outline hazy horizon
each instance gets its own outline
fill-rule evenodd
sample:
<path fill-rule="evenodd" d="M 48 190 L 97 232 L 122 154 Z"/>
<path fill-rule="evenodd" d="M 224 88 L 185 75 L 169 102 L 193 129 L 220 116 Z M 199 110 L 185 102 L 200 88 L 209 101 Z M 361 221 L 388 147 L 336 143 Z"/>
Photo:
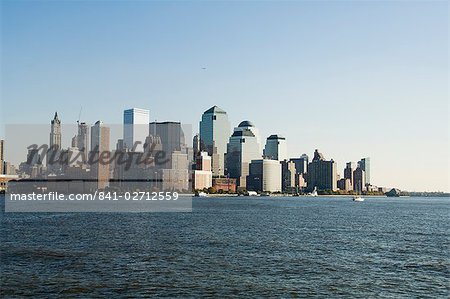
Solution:
<path fill-rule="evenodd" d="M 197 132 L 202 113 L 215 104 L 227 111 L 233 129 L 243 120 L 251 120 L 259 129 L 263 143 L 270 134 L 281 134 L 287 138 L 289 156 L 298 157 L 304 153 L 311 157 L 316 147 L 327 158 L 338 162 L 338 172 L 342 175 L 345 163 L 371 157 L 371 180 L 374 185 L 398 188 L 411 191 L 449 191 L 448 23 L 448 1 L 424 2 L 206 2 L 54 2 L 2 1 L 1 6 L 2 53 L 1 58 L 1 103 L 0 138 L 4 137 L 6 124 L 49 124 L 56 110 L 64 124 L 75 124 L 82 105 L 81 120 L 91 124 L 100 119 L 110 124 L 121 124 L 124 109 L 136 107 L 150 110 L 150 119 L 160 121 L 173 120 L 192 125 L 193 135 Z"/>

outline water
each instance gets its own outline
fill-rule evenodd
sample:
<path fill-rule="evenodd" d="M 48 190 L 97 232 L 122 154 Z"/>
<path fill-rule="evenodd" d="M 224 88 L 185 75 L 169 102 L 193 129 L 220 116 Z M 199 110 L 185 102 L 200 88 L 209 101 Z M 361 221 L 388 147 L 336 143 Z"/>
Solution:
<path fill-rule="evenodd" d="M 51 297 L 82 297 L 108 296 L 121 297 L 175 296 L 188 297 L 208 296 L 221 297 L 328 297 L 385 298 L 412 297 L 449 298 L 449 198 L 368 198 L 362 203 L 356 203 L 347 198 L 241 198 L 202 198 L 194 200 L 192 213 L 5 213 L 1 212 L 1 297 L 29 295 Z"/>

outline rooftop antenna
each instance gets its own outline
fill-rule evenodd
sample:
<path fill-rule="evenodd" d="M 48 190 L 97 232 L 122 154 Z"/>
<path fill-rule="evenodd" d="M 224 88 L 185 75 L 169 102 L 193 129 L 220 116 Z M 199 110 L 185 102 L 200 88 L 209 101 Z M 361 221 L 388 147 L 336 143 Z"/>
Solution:
<path fill-rule="evenodd" d="M 79 113 L 77 123 L 78 125 L 80 122 L 81 115 L 82 111 L 82 106 L 81 104 Z"/>

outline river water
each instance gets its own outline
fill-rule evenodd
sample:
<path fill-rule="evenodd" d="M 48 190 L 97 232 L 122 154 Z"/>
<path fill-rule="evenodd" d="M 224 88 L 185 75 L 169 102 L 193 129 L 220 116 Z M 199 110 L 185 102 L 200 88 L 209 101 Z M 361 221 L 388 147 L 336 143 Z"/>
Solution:
<path fill-rule="evenodd" d="M 449 203 L 449 198 L 366 198 L 366 202 L 356 203 L 345 197 L 290 198 L 286 197 L 232 197 L 228 198 L 194 198 L 193 211 L 189 213 L 5 213 L 2 198 L 1 227 L 1 297 L 20 296 L 65 297 L 146 297 L 150 296 L 173 297 L 302 297 L 383 298 L 414 297 L 449 298 Z"/>

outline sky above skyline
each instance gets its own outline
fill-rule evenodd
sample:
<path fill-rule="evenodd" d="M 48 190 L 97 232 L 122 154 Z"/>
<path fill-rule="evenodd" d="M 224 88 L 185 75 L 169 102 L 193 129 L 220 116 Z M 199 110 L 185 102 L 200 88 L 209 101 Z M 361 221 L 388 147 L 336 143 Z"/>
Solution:
<path fill-rule="evenodd" d="M 1 1 L 1 78 L 0 137 L 4 137 L 6 124 L 48 124 L 57 110 L 63 123 L 75 123 L 82 105 L 82 120 L 92 124 L 99 119 L 111 124 L 121 123 L 123 110 L 132 107 L 149 109 L 151 120 L 174 120 L 193 125 L 193 131 L 197 132 L 201 114 L 214 104 L 227 111 L 233 128 L 243 120 L 251 120 L 259 129 L 263 140 L 271 134 L 281 134 L 287 138 L 289 155 L 294 158 L 306 153 L 311 157 L 316 147 L 328 159 L 332 158 L 338 162 L 338 170 L 341 174 L 346 162 L 371 157 L 371 180 L 374 185 L 421 191 L 449 191 L 449 70 L 448 66 L 449 6 L 448 1 L 368 1 L 210 2 L 88 1 Z"/>

